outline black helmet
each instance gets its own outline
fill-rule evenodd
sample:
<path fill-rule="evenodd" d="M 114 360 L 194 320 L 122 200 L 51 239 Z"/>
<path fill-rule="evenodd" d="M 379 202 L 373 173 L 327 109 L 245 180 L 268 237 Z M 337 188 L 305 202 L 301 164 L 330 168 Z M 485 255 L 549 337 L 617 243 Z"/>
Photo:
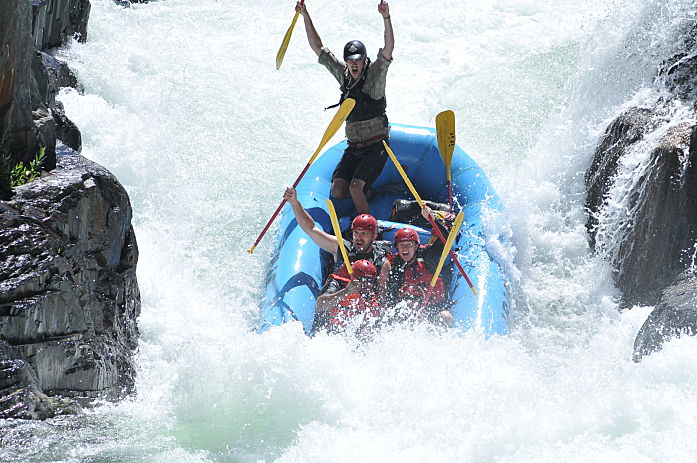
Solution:
<path fill-rule="evenodd" d="M 345 45 L 344 50 L 343 57 L 344 55 L 344 61 L 351 60 L 356 60 L 365 58 L 367 54 L 365 46 L 363 43 L 357 40 L 352 40 Z"/>

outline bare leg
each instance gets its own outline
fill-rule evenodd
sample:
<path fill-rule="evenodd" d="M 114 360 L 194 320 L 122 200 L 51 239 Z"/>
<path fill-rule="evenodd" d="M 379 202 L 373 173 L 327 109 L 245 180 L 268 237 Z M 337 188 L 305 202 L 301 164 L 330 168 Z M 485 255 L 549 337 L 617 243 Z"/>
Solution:
<path fill-rule="evenodd" d="M 344 179 L 338 178 L 334 178 L 331 189 L 331 195 L 336 199 L 345 199 L 349 197 L 349 187 L 348 182 Z"/>
<path fill-rule="evenodd" d="M 446 310 L 444 310 L 439 313 L 439 315 L 447 327 L 448 326 L 452 326 L 453 321 L 453 317 L 450 311 Z"/>
<path fill-rule="evenodd" d="M 365 181 L 357 179 L 352 179 L 351 183 L 349 187 L 349 191 L 354 203 L 355 208 L 358 214 L 370 214 L 370 210 L 369 206 L 364 190 L 365 185 Z"/>

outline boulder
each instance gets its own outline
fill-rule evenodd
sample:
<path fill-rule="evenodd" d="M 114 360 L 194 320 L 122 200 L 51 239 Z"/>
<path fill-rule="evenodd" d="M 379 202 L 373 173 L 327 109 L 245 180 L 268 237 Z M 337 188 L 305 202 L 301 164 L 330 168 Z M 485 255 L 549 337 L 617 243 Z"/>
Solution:
<path fill-rule="evenodd" d="M 670 129 L 650 147 L 649 167 L 635 183 L 636 189 L 627 194 L 625 208 L 632 215 L 626 219 L 619 243 L 613 243 L 614 251 L 610 257 L 614 270 L 615 283 L 623 293 L 626 304 L 655 304 L 662 290 L 687 268 L 685 256 L 694 246 L 697 239 L 697 127 L 693 121 L 686 121 Z M 611 124 L 597 150 L 591 167 L 586 174 L 587 195 L 586 205 L 589 215 L 587 227 L 594 246 L 598 224 L 598 213 L 605 202 L 607 193 L 613 184 L 619 159 L 637 146 L 647 134 L 663 123 L 668 106 L 651 109 L 633 109 L 622 115 Z"/>
<path fill-rule="evenodd" d="M 59 87 L 77 85 L 76 80 L 64 64 L 40 51 L 60 45 L 73 36 L 85 41 L 90 7 L 89 0 L 2 0 L 0 4 L 0 130 L 10 129 L 9 149 L 15 160 L 27 163 L 35 157 L 41 147 L 45 148 L 44 168 L 51 171 L 55 166 L 55 138 L 62 133 L 56 126 L 52 110 L 55 105 L 55 97 Z M 74 136 L 69 142 L 74 144 Z"/>
<path fill-rule="evenodd" d="M 50 397 L 42 393 L 38 385 L 38 380 L 34 371 L 25 360 L 0 360 L 0 419 L 46 419 L 59 415 L 80 413 L 81 407 L 72 400 L 56 397 Z"/>
<path fill-rule="evenodd" d="M 133 392 L 135 371 L 133 358 L 138 338 L 137 318 L 140 312 L 140 296 L 135 272 L 138 255 L 137 245 L 131 222 L 132 211 L 126 191 L 107 170 L 59 143 L 57 169 L 37 180 L 18 188 L 12 201 L 0 203 L 0 339 L 6 343 L 0 354 L 6 360 L 22 359 L 35 371 L 37 390 L 49 395 L 80 399 L 101 398 L 115 400 Z"/>
<path fill-rule="evenodd" d="M 34 41 L 34 45 L 37 50 L 45 50 L 59 46 L 72 37 L 81 42 L 85 42 L 87 38 L 87 27 L 91 5 L 89 0 L 31 0 L 32 14 L 31 30 Z"/>
<path fill-rule="evenodd" d="M 2 0 L 0 4 L 0 129 L 11 127 L 10 149 L 16 160 L 26 162 L 32 159 L 38 151 L 39 145 L 36 137 L 32 112 L 42 104 L 34 74 L 34 64 L 35 56 L 31 32 L 32 17 L 31 4 L 25 0 Z"/>
<path fill-rule="evenodd" d="M 633 359 L 638 362 L 645 356 L 661 349 L 663 345 L 671 339 L 685 335 L 697 335 L 697 275 L 690 270 L 681 275 L 675 283 L 664 290 L 659 303 L 642 326 L 635 340 Z"/>

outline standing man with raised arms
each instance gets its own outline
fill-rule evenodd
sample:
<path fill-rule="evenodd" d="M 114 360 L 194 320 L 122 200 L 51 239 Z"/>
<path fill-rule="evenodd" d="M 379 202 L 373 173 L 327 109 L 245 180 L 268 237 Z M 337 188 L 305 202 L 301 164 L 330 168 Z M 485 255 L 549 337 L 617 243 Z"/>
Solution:
<path fill-rule="evenodd" d="M 352 198 L 357 214 L 369 214 L 370 210 L 366 193 L 371 184 L 380 174 L 388 157 L 382 142 L 390 137 L 386 108 L 385 88 L 387 71 L 391 62 L 394 45 L 394 38 L 388 2 L 382 0 L 377 7 L 384 23 L 384 46 L 380 49 L 374 63 L 369 59 L 364 44 L 356 39 L 345 44 L 343 56 L 345 63 L 338 60 L 322 43 L 304 3 L 298 2 L 295 9 L 303 15 L 309 45 L 319 58 L 319 63 L 326 67 L 341 85 L 341 98 L 339 104 L 349 97 L 356 100 L 356 106 L 346 120 L 346 135 L 348 145 L 332 176 L 332 197 L 339 199 Z"/>

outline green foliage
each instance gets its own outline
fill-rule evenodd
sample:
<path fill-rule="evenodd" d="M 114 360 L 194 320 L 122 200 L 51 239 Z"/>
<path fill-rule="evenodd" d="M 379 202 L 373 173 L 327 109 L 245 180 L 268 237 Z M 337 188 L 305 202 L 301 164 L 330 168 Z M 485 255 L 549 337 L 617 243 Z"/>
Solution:
<path fill-rule="evenodd" d="M 23 185 L 32 181 L 39 177 L 41 172 L 41 167 L 45 159 L 45 147 L 41 147 L 33 160 L 29 162 L 29 166 L 25 166 L 22 162 L 16 164 L 10 173 L 11 187 L 14 188 Z"/>
<path fill-rule="evenodd" d="M 40 176 L 43 163 L 45 159 L 45 147 L 41 147 L 34 159 L 26 166 L 21 162 L 15 163 L 9 151 L 9 127 L 7 127 L 0 138 L 0 199 L 5 200 L 9 200 L 12 195 L 12 189 L 30 182 L 34 180 Z"/>

